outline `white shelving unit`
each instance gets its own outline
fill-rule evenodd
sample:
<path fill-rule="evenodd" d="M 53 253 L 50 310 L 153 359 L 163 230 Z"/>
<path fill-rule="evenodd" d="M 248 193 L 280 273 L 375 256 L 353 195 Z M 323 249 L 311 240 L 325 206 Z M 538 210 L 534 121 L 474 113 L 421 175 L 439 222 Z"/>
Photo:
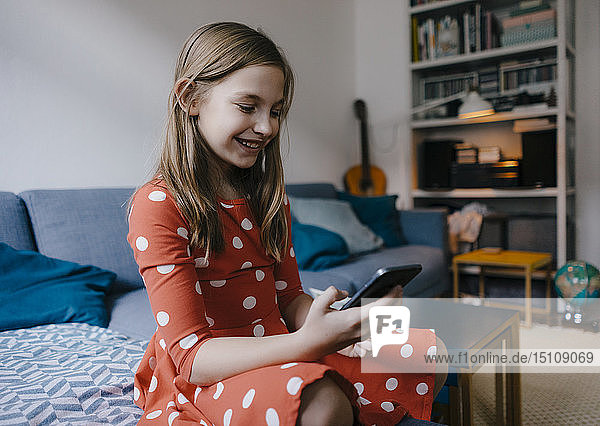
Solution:
<path fill-rule="evenodd" d="M 556 37 L 533 43 L 497 48 L 435 59 L 409 63 L 412 82 L 411 107 L 416 107 L 421 102 L 419 80 L 434 75 L 447 75 L 478 70 L 485 67 L 497 66 L 504 61 L 536 59 L 540 57 L 556 59 L 557 79 L 553 82 L 557 99 L 556 106 L 546 108 L 496 113 L 491 116 L 466 120 L 455 118 L 442 118 L 414 120 L 410 122 L 410 138 L 412 142 L 408 148 L 412 166 L 412 189 L 409 195 L 410 203 L 414 206 L 426 206 L 447 201 L 466 203 L 470 201 L 491 202 L 501 205 L 518 204 L 520 211 L 551 213 L 556 216 L 556 245 L 553 249 L 556 255 L 556 264 L 560 266 L 574 256 L 575 185 L 574 176 L 575 139 L 574 64 L 576 52 L 574 33 L 574 0 L 550 0 L 551 7 L 556 10 Z M 512 133 L 512 126 L 515 119 L 548 118 L 556 122 L 556 187 L 538 189 L 515 187 L 505 189 L 485 188 L 442 190 L 425 190 L 418 187 L 418 146 L 426 139 L 436 138 L 459 139 L 465 135 L 464 141 L 477 146 L 495 145 L 500 141 L 503 145 L 502 150 L 511 153 L 517 158 L 521 152 L 520 135 Z M 500 0 L 441 0 L 423 5 L 409 7 L 410 18 L 425 19 L 429 17 L 440 18 L 447 14 L 457 16 L 467 7 L 479 3 L 489 10 L 506 10 L 517 5 L 518 1 Z"/>

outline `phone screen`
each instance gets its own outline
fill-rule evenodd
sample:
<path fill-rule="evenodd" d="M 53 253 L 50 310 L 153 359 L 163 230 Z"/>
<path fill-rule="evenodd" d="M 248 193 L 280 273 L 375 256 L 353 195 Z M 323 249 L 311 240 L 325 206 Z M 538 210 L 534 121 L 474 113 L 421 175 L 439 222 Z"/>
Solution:
<path fill-rule="evenodd" d="M 422 271 L 422 265 L 417 264 L 408 265 L 395 267 L 381 268 L 375 272 L 375 273 L 363 287 L 357 291 L 354 295 L 341 309 L 341 310 L 360 305 L 361 298 L 380 298 L 384 296 L 394 287 L 398 285 L 403 287 L 411 281 L 416 276 Z"/>

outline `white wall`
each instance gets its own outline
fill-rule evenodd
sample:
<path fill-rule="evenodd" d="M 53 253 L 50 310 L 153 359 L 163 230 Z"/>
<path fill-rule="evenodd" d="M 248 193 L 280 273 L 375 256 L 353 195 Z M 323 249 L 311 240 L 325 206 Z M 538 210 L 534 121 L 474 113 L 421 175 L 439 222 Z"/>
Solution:
<path fill-rule="evenodd" d="M 576 128 L 576 166 L 576 181 L 577 187 L 576 198 L 577 220 L 576 224 L 577 232 L 576 236 L 578 257 L 600 267 L 600 107 L 600 3 L 596 0 L 577 0 L 577 17 L 576 40 L 577 55 L 576 60 L 576 97 L 577 101 L 576 110 L 577 115 Z"/>
<path fill-rule="evenodd" d="M 177 53 L 185 38 L 201 24 L 219 20 L 236 20 L 264 29 L 285 51 L 297 75 L 297 94 L 289 122 L 290 148 L 286 163 L 288 181 L 329 181 L 341 184 L 342 172 L 355 161 L 354 154 L 352 103 L 355 85 L 354 54 L 354 8 L 351 2 L 308 0 L 196 1 L 131 0 L 121 1 L 97 0 L 3 0 L 0 7 L 0 190 L 17 192 L 35 188 L 133 186 L 141 183 L 152 163 L 152 153 L 162 134 L 168 94 Z"/>

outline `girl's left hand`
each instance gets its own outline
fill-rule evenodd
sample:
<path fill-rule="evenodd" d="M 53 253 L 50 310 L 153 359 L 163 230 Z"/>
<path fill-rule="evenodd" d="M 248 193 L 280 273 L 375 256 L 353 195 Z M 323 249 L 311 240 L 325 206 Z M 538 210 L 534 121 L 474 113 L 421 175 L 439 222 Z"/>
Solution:
<path fill-rule="evenodd" d="M 336 352 L 339 354 L 349 357 L 358 357 L 363 358 L 368 352 L 372 352 L 372 346 L 371 337 L 363 341 L 357 342 L 342 349 Z"/>

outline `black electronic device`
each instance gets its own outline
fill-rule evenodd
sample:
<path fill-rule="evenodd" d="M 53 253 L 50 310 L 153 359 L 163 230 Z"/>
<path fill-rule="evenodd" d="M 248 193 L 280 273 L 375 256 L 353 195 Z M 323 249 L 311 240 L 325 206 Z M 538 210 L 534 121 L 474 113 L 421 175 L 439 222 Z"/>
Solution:
<path fill-rule="evenodd" d="M 452 163 L 455 161 L 455 145 L 463 142 L 459 140 L 424 140 L 419 146 L 419 153 L 418 157 L 419 169 L 419 187 L 426 190 L 437 189 L 448 189 L 451 187 L 450 182 L 450 171 Z"/>
<path fill-rule="evenodd" d="M 341 310 L 360 305 L 361 298 L 380 298 L 384 296 L 393 288 L 399 285 L 403 287 L 411 281 L 416 276 L 422 271 L 422 265 L 418 264 L 411 264 L 410 265 L 382 268 L 378 269 L 368 282 L 356 292 L 350 300 L 341 307 Z"/>
<path fill-rule="evenodd" d="M 454 163 L 451 168 L 451 184 L 453 188 L 484 188 L 488 187 L 495 188 L 502 188 L 515 187 L 519 185 L 519 172 L 520 166 L 518 160 L 506 160 L 493 163 L 460 164 Z"/>
<path fill-rule="evenodd" d="M 526 187 L 556 187 L 556 129 L 546 131 L 528 132 L 522 134 L 521 184 Z"/>

